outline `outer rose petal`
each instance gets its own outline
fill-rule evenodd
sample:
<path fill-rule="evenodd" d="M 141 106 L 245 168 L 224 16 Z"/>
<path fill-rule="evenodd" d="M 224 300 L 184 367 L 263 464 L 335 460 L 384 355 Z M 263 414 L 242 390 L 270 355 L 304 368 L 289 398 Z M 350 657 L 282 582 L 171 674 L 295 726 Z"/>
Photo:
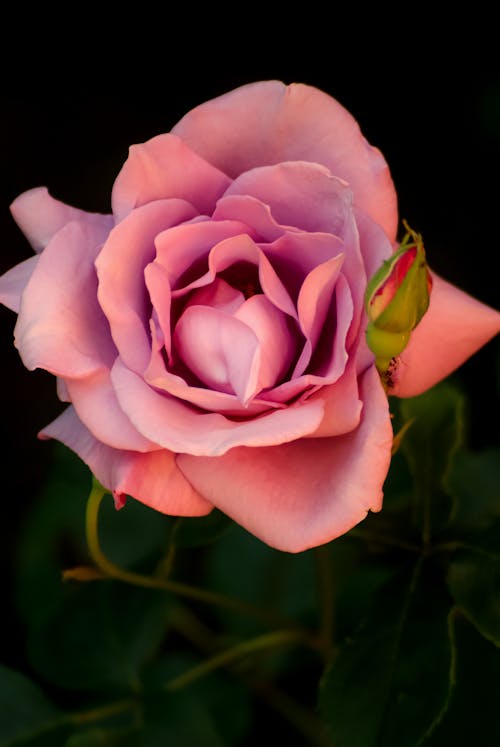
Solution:
<path fill-rule="evenodd" d="M 39 187 L 27 191 L 18 196 L 10 206 L 11 212 L 16 222 L 30 242 L 35 251 L 41 251 L 61 228 L 69 222 L 76 220 L 101 225 L 103 221 L 107 222 L 108 232 L 114 225 L 112 216 L 106 216 L 99 214 L 92 214 L 68 205 L 51 197 L 46 187 Z"/>
<path fill-rule="evenodd" d="M 144 143 L 131 146 L 128 158 L 114 183 L 112 194 L 113 213 L 119 222 L 135 208 L 150 202 L 170 198 L 182 198 L 196 207 L 200 212 L 210 214 L 213 210 L 216 202 L 230 183 L 229 178 L 201 158 L 176 136 L 164 134 L 155 137 Z"/>
<path fill-rule="evenodd" d="M 39 367 L 62 377 L 79 377 L 88 375 L 103 367 L 109 367 L 116 356 L 116 351 L 110 335 L 107 321 L 97 301 L 97 280 L 94 264 L 94 259 L 107 234 L 107 221 L 103 220 L 101 227 L 90 223 L 73 222 L 68 224 L 55 235 L 38 259 L 37 265 L 24 291 L 16 330 L 16 344 L 26 367 L 31 370 Z"/>
<path fill-rule="evenodd" d="M 390 393 L 402 397 L 417 396 L 447 376 L 500 331 L 500 313 L 478 301 L 433 273 L 433 283 L 428 310 L 411 335 L 409 344 L 402 354 L 393 379 L 395 384 Z"/>
<path fill-rule="evenodd" d="M 268 448 L 236 448 L 217 458 L 199 457 L 183 454 L 177 456 L 178 465 L 194 488 L 249 531 L 273 547 L 290 552 L 299 552 L 327 542 L 346 532 L 363 519 L 369 510 L 381 510 L 382 488 L 390 463 L 392 435 L 387 399 L 374 366 L 365 372 L 361 382 L 361 398 L 364 404 L 360 426 L 351 433 L 339 437 L 301 440 Z"/>
<path fill-rule="evenodd" d="M 65 383 L 68 399 L 73 405 L 81 421 L 98 440 L 116 449 L 124 449 L 142 452 L 153 451 L 161 448 L 145 438 L 135 429 L 120 407 L 110 380 L 110 373 L 108 369 L 103 369 L 82 379 L 66 379 Z"/>
<path fill-rule="evenodd" d="M 382 226 L 391 240 L 395 238 L 397 226 L 397 198 L 387 164 L 378 149 L 371 147 L 364 138 L 355 119 L 337 101 L 318 89 L 302 84 L 285 85 L 277 81 L 266 81 L 247 85 L 200 105 L 184 116 L 172 131 L 208 161 L 233 178 L 254 167 L 286 161 L 305 160 L 322 164 L 351 185 L 355 196 L 355 205 L 363 210 Z"/>
<path fill-rule="evenodd" d="M 237 195 L 250 195 L 269 206 L 273 217 L 281 226 L 290 226 L 311 232 L 326 232 L 341 236 L 352 209 L 353 194 L 349 186 L 322 166 L 303 161 L 298 162 L 294 161 L 256 168 L 244 173 L 233 182 L 226 192 L 226 197 Z"/>
<path fill-rule="evenodd" d="M 38 256 L 33 256 L 22 262 L 17 265 L 0 277 L 0 302 L 12 310 L 18 313 L 20 308 L 22 294 L 36 267 L 38 260 Z"/>
<path fill-rule="evenodd" d="M 123 494 L 128 494 L 154 509 L 163 513 L 181 516 L 198 516 L 208 514 L 213 507 L 193 489 L 176 466 L 174 455 L 166 450 L 151 452 L 145 454 L 130 451 L 116 450 L 97 441 L 79 420 L 73 408 L 69 407 L 39 434 L 41 438 L 55 438 L 77 453 L 90 468 L 102 485 L 119 496 Z"/>

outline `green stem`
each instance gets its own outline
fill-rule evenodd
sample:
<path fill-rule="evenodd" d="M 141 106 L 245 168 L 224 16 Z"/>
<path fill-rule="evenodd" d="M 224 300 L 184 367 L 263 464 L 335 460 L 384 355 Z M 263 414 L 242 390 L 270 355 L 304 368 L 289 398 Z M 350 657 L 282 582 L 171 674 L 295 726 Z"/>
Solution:
<path fill-rule="evenodd" d="M 284 630 L 265 634 L 238 644 L 217 654 L 166 683 L 165 688 L 169 691 L 179 690 L 200 678 L 219 668 L 230 664 L 250 654 L 267 649 L 295 643 L 308 643 L 308 641 L 300 631 L 292 630 Z"/>
<path fill-rule="evenodd" d="M 471 552 L 488 557 L 493 561 L 497 561 L 500 560 L 500 555 L 479 546 L 472 545 L 466 542 L 458 541 L 450 541 L 436 544 L 431 549 L 432 554 L 439 553 L 454 552 L 458 550 L 468 550 Z"/>
<path fill-rule="evenodd" d="M 92 559 L 98 568 L 107 576 L 135 586 L 162 590 L 179 596 L 189 598 L 207 604 L 229 609 L 240 614 L 255 618 L 273 627 L 289 624 L 282 616 L 259 608 L 249 603 L 211 591 L 197 588 L 183 583 L 128 571 L 116 565 L 105 556 L 101 549 L 98 537 L 98 519 L 99 509 L 104 496 L 108 491 L 95 479 L 87 502 L 86 519 L 86 532 L 89 551 Z"/>
<path fill-rule="evenodd" d="M 94 708 L 86 711 L 68 714 L 68 719 L 71 723 L 79 725 L 107 719 L 119 714 L 125 711 L 136 707 L 137 703 L 134 701 L 129 699 L 119 701 L 103 706 Z"/>

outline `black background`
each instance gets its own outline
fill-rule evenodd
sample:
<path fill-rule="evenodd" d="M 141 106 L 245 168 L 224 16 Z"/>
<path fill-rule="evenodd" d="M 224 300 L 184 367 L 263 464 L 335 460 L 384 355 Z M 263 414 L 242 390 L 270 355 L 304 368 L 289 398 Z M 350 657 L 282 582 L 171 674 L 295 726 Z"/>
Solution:
<path fill-rule="evenodd" d="M 355 16 L 348 20 L 323 17 L 313 5 L 270 23 L 267 13 L 255 6 L 236 6 L 229 10 L 207 8 L 203 17 L 194 8 L 182 18 L 158 17 L 136 7 L 126 21 L 119 16 L 104 30 L 97 12 L 82 11 L 56 19 L 63 26 L 48 33 L 51 22 L 44 11 L 30 21 L 29 34 L 23 18 L 3 31 L 7 47 L 0 80 L 0 273 L 30 255 L 29 246 L 9 215 L 8 205 L 21 191 L 43 184 L 59 199 L 90 211 L 108 211 L 112 183 L 126 157 L 128 146 L 169 130 L 187 110 L 207 99 L 248 82 L 272 78 L 314 84 L 336 97 L 358 120 L 367 139 L 382 150 L 390 166 L 399 196 L 400 215 L 424 236 L 429 262 L 436 271 L 487 303 L 500 308 L 499 272 L 500 75 L 493 20 L 482 16 L 446 18 L 439 29 L 433 16 L 407 19 Z M 3 546 L 9 551 L 15 549 L 16 530 L 44 475 L 49 446 L 36 440 L 36 432 L 60 412 L 52 376 L 24 369 L 11 342 L 15 316 L 3 307 L 0 311 L 2 467 Z M 498 442 L 497 344 L 493 342 L 464 366 L 458 376 L 470 396 L 471 441 L 475 447 Z"/>

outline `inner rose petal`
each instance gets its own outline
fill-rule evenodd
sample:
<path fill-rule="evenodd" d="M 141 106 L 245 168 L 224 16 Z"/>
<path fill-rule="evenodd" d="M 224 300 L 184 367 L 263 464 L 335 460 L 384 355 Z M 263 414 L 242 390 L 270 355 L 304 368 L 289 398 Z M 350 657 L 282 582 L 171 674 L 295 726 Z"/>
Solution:
<path fill-rule="evenodd" d="M 245 224 L 237 221 L 222 221 L 216 222 L 208 219 L 202 220 L 198 219 L 172 228 L 157 235 L 155 240 L 156 252 L 156 260 L 166 269 L 172 289 L 191 287 L 196 285 L 195 281 L 207 272 L 207 258 L 211 249 L 220 242 L 233 236 L 252 232 Z"/>
<path fill-rule="evenodd" d="M 281 403 L 268 402 L 267 400 L 257 397 L 243 406 L 234 394 L 230 394 L 199 386 L 189 385 L 182 376 L 167 370 L 162 352 L 161 329 L 159 334 L 155 323 L 152 319 L 150 323 L 151 329 L 152 347 L 150 363 L 144 374 L 144 380 L 156 389 L 181 399 L 207 411 L 224 414 L 230 417 L 247 418 L 264 413 L 272 409 L 281 409 L 286 406 Z"/>
<path fill-rule="evenodd" d="M 248 235 L 242 235 L 221 242 L 210 252 L 209 261 L 209 271 L 214 275 L 226 270 L 238 262 L 244 262 L 258 266 L 258 275 L 259 283 L 265 295 L 277 308 L 296 319 L 297 317 L 296 311 L 288 292 L 264 253 L 254 241 Z"/>
<path fill-rule="evenodd" d="M 201 288 L 193 292 L 186 307 L 194 305 L 208 306 L 230 314 L 235 313 L 245 300 L 244 294 L 239 290 L 235 289 L 221 278 L 216 278 L 212 284 Z"/>
<path fill-rule="evenodd" d="M 259 340 L 255 333 L 243 322 L 217 309 L 204 306 L 189 306 L 182 315 L 177 323 L 174 335 L 175 352 L 196 376 L 210 388 L 227 393 L 234 393 L 241 402 L 245 402 L 255 393 L 260 366 Z"/>
<path fill-rule="evenodd" d="M 264 295 L 259 294 L 248 299 L 238 310 L 234 316 L 243 322 L 254 331 L 259 341 L 260 347 L 260 364 L 256 391 L 272 387 L 280 382 L 289 369 L 296 353 L 296 344 L 291 331 L 291 320 L 274 306 Z"/>
<path fill-rule="evenodd" d="M 294 302 L 296 303 L 300 289 L 305 278 L 316 266 L 323 263 L 345 251 L 349 251 L 349 247 L 345 247 L 342 239 L 329 233 L 296 231 L 287 230 L 285 234 L 271 243 L 259 245 L 278 275 L 284 282 L 288 292 Z"/>
<path fill-rule="evenodd" d="M 309 363 L 325 324 L 332 297 L 344 258 L 343 253 L 315 267 L 306 278 L 299 293 L 298 304 L 299 321 L 306 340 L 306 344 L 295 368 L 292 378 L 299 376 L 304 372 Z"/>
<path fill-rule="evenodd" d="M 284 230 L 277 222 L 274 218 L 268 205 L 254 197 L 249 195 L 228 195 L 222 197 L 217 203 L 216 208 L 212 216 L 214 220 L 239 220 L 244 221 L 246 225 L 251 226 L 255 231 L 260 241 L 270 242 L 274 241 L 283 235 Z"/>

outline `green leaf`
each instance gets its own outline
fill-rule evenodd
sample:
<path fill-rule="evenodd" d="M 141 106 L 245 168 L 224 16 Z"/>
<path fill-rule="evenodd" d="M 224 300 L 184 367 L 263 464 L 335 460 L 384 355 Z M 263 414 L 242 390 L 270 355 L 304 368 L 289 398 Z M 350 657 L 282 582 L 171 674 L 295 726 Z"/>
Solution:
<path fill-rule="evenodd" d="M 204 564 L 206 575 L 201 584 L 227 595 L 247 601 L 271 612 L 278 611 L 297 621 L 304 619 L 316 610 L 316 571 L 313 552 L 308 552 L 292 555 L 278 552 L 257 539 L 238 526 L 234 526 L 233 530 L 221 537 L 217 543 L 212 546 Z M 250 634 L 257 629 L 254 621 L 228 611 L 218 610 L 217 615 L 223 618 L 227 629 L 238 634 Z"/>
<path fill-rule="evenodd" d="M 203 720 L 211 724 L 210 730 L 216 732 L 220 740 L 229 745 L 237 745 L 241 743 L 251 724 L 250 695 L 248 688 L 235 678 L 223 671 L 214 671 L 175 693 L 167 693 L 164 688 L 167 682 L 200 664 L 200 657 L 186 652 L 173 651 L 164 655 L 149 667 L 145 677 L 146 700 L 152 696 L 156 703 L 175 698 L 171 703 L 181 703 L 183 710 L 189 712 L 191 708 L 204 712 Z M 180 723 L 177 728 L 187 729 Z"/>
<path fill-rule="evenodd" d="M 456 680 L 448 710 L 432 735 L 423 743 L 425 747 L 442 747 L 449 745 L 478 745 L 486 747 L 500 744 L 499 693 L 500 671 L 500 650 L 484 639 L 471 624 L 458 614 L 453 615 L 453 632 L 456 645 Z"/>
<path fill-rule="evenodd" d="M 49 701 L 38 686 L 21 673 L 0 665 L 0 744 L 7 746 L 11 744 L 24 743 L 58 727 L 65 718 L 64 714 L 53 705 Z"/>
<path fill-rule="evenodd" d="M 19 541 L 16 574 L 16 602 L 22 619 L 29 624 L 34 624 L 45 612 L 48 600 L 55 601 L 61 594 L 61 570 L 68 565 L 76 565 L 86 559 L 86 553 L 83 527 L 84 523 L 86 498 L 90 487 L 90 473 L 84 464 L 69 449 L 54 443 L 52 466 L 46 483 L 29 513 Z"/>
<path fill-rule="evenodd" d="M 450 591 L 457 604 L 464 610 L 467 616 L 485 638 L 500 646 L 500 554 L 493 556 L 487 553 L 466 551 L 461 551 L 452 558 L 449 569 L 448 580 Z"/>
<path fill-rule="evenodd" d="M 117 512 L 111 495 L 106 495 L 101 505 L 99 513 L 99 534 L 100 542 L 106 555 L 111 561 L 120 566 L 130 568 L 140 566 L 145 560 L 154 562 L 167 551 L 169 535 L 174 520 L 132 498 L 128 498 L 124 506 Z"/>
<path fill-rule="evenodd" d="M 211 513 L 206 516 L 198 517 L 181 517 L 176 520 L 172 527 L 170 539 L 176 546 L 186 548 L 199 546 L 208 544 L 220 538 L 234 526 L 232 520 L 218 510 L 214 509 Z"/>
<path fill-rule="evenodd" d="M 19 542 L 16 585 L 16 599 L 22 617 L 30 626 L 45 614 L 48 598 L 55 603 L 62 593 L 61 572 L 66 568 L 88 563 L 88 553 L 85 540 L 85 508 L 92 477 L 86 466 L 69 449 L 55 443 L 53 453 L 53 464 L 47 481 L 28 517 Z M 153 557 L 153 562 L 166 551 L 168 540 L 168 533 L 172 520 L 132 499 L 120 511 L 116 511 L 111 496 L 107 496 L 103 503 L 99 519 L 99 530 L 101 542 L 106 552 L 115 563 L 128 567 L 134 567 Z"/>
<path fill-rule="evenodd" d="M 417 525 L 421 527 L 423 540 L 428 543 L 433 532 L 438 531 L 448 524 L 453 508 L 453 499 L 447 481 L 453 457 L 463 440 L 464 422 L 464 397 L 448 383 L 442 383 L 422 395 L 401 402 L 401 414 L 406 421 L 415 418 L 402 442 L 401 449 L 408 461 L 414 482 L 415 514 Z"/>
<path fill-rule="evenodd" d="M 413 567 L 399 574 L 380 591 L 370 614 L 357 634 L 343 645 L 322 680 L 320 694 L 321 713 L 330 730 L 334 747 L 386 747 L 391 744 L 400 747 L 415 747 L 437 724 L 448 702 L 452 656 L 447 620 L 449 608 L 446 591 L 435 568 L 419 560 Z"/>
<path fill-rule="evenodd" d="M 453 494 L 457 500 L 456 511 L 452 522 L 469 530 L 484 530 L 500 518 L 500 449 L 494 448 L 478 453 L 461 451 L 459 457 L 455 460 L 450 473 L 448 483 Z"/>
<path fill-rule="evenodd" d="M 159 694 L 146 700 L 144 711 L 144 725 L 141 730 L 139 744 L 143 747 L 157 747 L 161 745 L 171 745 L 177 747 L 192 747 L 196 745 L 205 745 L 212 747 L 229 747 L 218 730 L 211 715 L 205 706 L 187 692 Z"/>
<path fill-rule="evenodd" d="M 64 747 L 137 747 L 138 743 L 137 738 L 137 729 L 127 729 L 119 728 L 107 729 L 100 727 L 96 727 L 84 731 L 78 732 L 71 736 L 65 743 Z"/>
<path fill-rule="evenodd" d="M 163 638 L 168 620 L 167 595 L 159 591 L 129 587 L 119 583 L 106 581 L 66 586 L 62 596 L 39 623 L 29 631 L 28 650 L 33 666 L 47 680 L 61 687 L 73 690 L 131 692 L 140 689 L 140 676 L 142 666 L 154 652 Z"/>

